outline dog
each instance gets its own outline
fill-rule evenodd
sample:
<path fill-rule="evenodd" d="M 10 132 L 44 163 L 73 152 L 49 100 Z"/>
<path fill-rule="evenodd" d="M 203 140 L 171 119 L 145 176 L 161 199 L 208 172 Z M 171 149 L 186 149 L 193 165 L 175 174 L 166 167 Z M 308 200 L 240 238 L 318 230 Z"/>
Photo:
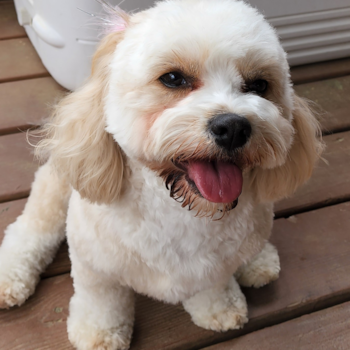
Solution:
<path fill-rule="evenodd" d="M 127 349 L 131 341 L 134 315 L 134 291 L 170 303 L 181 303 L 196 325 L 210 330 L 225 331 L 242 327 L 247 321 L 247 305 L 239 285 L 260 287 L 278 278 L 280 267 L 277 249 L 268 242 L 273 224 L 273 202 L 291 194 L 309 178 L 323 148 L 318 123 L 307 103 L 295 94 L 292 87 L 286 55 L 274 30 L 257 10 L 238 0 L 169 0 L 158 3 L 148 10 L 130 15 L 118 9 L 109 8 L 108 33 L 102 40 L 93 59 L 91 76 L 83 87 L 67 96 L 56 106 L 51 120 L 41 128 L 44 136 L 36 151 L 48 160 L 36 173 L 31 193 L 23 213 L 7 228 L 0 252 L 0 307 L 7 308 L 21 304 L 33 293 L 40 274 L 51 261 L 62 240 L 67 236 L 74 280 L 74 294 L 70 302 L 70 315 L 67 322 L 69 339 L 77 349 Z"/>

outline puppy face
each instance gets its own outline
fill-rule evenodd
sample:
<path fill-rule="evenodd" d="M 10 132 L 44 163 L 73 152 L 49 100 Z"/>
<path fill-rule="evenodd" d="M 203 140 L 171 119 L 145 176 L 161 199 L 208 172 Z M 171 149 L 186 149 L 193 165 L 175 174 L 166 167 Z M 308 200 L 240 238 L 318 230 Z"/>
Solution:
<path fill-rule="evenodd" d="M 263 169 L 277 167 L 284 163 L 293 139 L 294 129 L 292 125 L 292 90 L 289 84 L 288 65 L 274 32 L 258 13 L 241 2 L 229 1 L 178 1 L 159 4 L 156 8 L 135 16 L 123 40 L 117 48 L 111 66 L 111 76 L 106 109 L 108 130 L 128 157 L 139 159 L 164 179 L 172 197 L 206 215 L 234 208 L 242 191 L 243 177 L 247 177 L 250 170 L 258 166 Z"/>
<path fill-rule="evenodd" d="M 159 3 L 152 9 L 130 16 L 116 11 L 110 23 L 114 29 L 103 40 L 94 57 L 92 75 L 86 85 L 61 101 L 53 116 L 53 122 L 46 125 L 43 131 L 46 137 L 38 146 L 38 150 L 48 151 L 58 171 L 68 178 L 73 187 L 85 198 L 98 203 L 110 203 L 117 200 L 123 188 L 125 162 L 127 158 L 140 161 L 164 180 L 164 184 L 173 198 L 204 216 L 222 215 L 235 207 L 243 188 L 258 202 L 271 202 L 291 194 L 310 177 L 314 165 L 322 150 L 322 144 L 317 137 L 318 124 L 306 103 L 295 95 L 289 81 L 289 70 L 285 55 L 273 30 L 260 14 L 243 2 L 231 0 L 171 0 Z"/>

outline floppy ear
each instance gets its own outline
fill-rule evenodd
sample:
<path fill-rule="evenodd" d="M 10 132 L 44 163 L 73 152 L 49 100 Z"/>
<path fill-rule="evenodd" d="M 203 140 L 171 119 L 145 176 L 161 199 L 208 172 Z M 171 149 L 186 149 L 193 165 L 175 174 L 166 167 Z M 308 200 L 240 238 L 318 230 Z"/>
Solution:
<path fill-rule="evenodd" d="M 308 180 L 311 176 L 315 163 L 319 159 L 324 147 L 321 137 L 320 127 L 318 122 L 313 114 L 306 101 L 294 94 L 294 107 L 292 124 L 294 128 L 295 132 L 293 143 L 288 153 L 286 162 L 281 166 L 271 169 L 255 169 L 253 173 L 253 186 L 259 202 L 270 202 L 278 200 L 293 194 L 297 188 Z"/>
<path fill-rule="evenodd" d="M 115 32 L 106 36 L 102 41 L 93 58 L 92 73 L 87 83 L 80 89 L 66 96 L 55 108 L 51 122 L 45 124 L 41 131 L 44 135 L 44 139 L 38 143 L 36 151 L 40 157 L 44 154 L 49 155 L 54 166 L 60 174 L 67 177 L 71 184 L 83 197 L 88 199 L 92 202 L 103 203 L 109 203 L 116 199 L 121 192 L 124 168 L 122 151 L 111 135 L 105 131 L 105 119 L 103 107 L 103 101 L 108 88 L 109 65 L 117 44 L 123 39 L 123 32 Z"/>

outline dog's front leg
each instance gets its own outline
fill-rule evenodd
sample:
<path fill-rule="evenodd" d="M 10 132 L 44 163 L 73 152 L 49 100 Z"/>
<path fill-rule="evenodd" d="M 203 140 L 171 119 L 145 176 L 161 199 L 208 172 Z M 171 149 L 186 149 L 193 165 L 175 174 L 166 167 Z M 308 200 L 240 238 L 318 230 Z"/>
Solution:
<path fill-rule="evenodd" d="M 247 305 L 245 297 L 241 291 L 239 286 L 234 277 L 232 276 L 227 285 L 215 287 L 198 293 L 182 303 L 185 309 L 191 316 L 193 322 L 200 327 L 216 331 L 226 331 L 230 329 L 240 329 L 248 320 L 248 314 Z"/>
<path fill-rule="evenodd" d="M 70 314 L 67 322 L 69 339 L 74 346 L 79 350 L 95 350 L 99 349 L 110 350 L 115 350 L 128 349 L 129 347 L 132 334 L 134 317 L 134 294 L 132 290 L 121 285 L 102 273 L 97 273 L 73 258 L 72 261 L 72 274 L 74 281 L 74 294 L 70 302 Z"/>
<path fill-rule="evenodd" d="M 43 271 L 52 260 L 60 244 L 65 237 L 65 226 L 68 203 L 71 192 L 71 188 L 67 180 L 56 175 L 49 161 L 36 172 L 30 196 L 23 212 L 16 221 L 7 227 L 2 245 L 0 249 L 0 308 L 6 308 L 23 304 L 28 297 L 33 293 Z"/>

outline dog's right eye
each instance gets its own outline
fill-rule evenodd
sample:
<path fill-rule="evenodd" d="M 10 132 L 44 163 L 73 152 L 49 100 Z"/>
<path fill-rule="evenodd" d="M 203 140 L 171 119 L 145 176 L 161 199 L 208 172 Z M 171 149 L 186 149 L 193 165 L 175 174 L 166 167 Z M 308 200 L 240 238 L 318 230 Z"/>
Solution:
<path fill-rule="evenodd" d="M 184 87 L 189 85 L 186 80 L 180 73 L 176 72 L 172 72 L 162 75 L 159 79 L 164 86 L 171 88 L 175 88 Z"/>

